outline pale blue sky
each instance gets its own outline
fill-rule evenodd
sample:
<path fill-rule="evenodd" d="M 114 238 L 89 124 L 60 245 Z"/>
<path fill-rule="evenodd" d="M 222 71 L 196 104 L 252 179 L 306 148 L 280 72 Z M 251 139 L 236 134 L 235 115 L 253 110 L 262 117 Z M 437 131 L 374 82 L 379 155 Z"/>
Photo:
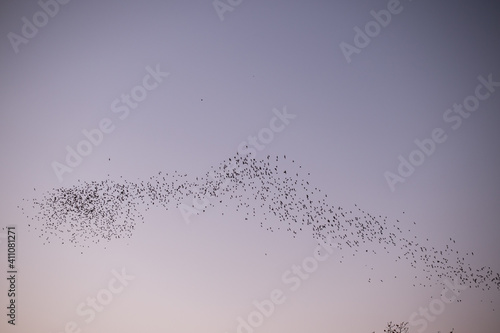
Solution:
<path fill-rule="evenodd" d="M 145 223 L 137 226 L 132 239 L 81 249 L 54 243 L 45 246 L 17 206 L 54 188 L 107 179 L 141 182 L 161 171 L 201 176 L 235 153 L 239 144 L 269 125 L 275 108 L 297 116 L 256 156 L 283 155 L 301 165 L 311 185 L 328 195 L 329 204 L 351 210 L 355 204 L 369 212 L 412 227 L 412 236 L 441 248 L 452 236 L 460 253 L 473 251 L 472 267 L 488 266 L 500 273 L 498 260 L 500 161 L 498 152 L 500 91 L 495 91 L 455 130 L 442 118 L 445 111 L 474 93 L 481 75 L 500 82 L 497 9 L 488 2 L 424 1 L 400 1 L 401 10 L 348 64 L 339 45 L 343 42 L 355 45 L 355 26 L 362 27 L 373 19 L 369 11 L 386 9 L 390 1 L 280 1 L 244 1 L 219 17 L 211 1 L 72 1 L 59 7 L 59 11 L 16 53 L 7 34 L 22 34 L 23 16 L 31 20 L 41 9 L 36 1 L 2 4 L 0 12 L 0 78 L 0 150 L 2 154 L 0 204 L 3 225 L 16 223 L 19 235 L 19 314 L 16 330 L 1 319 L 0 331 L 62 332 L 67 321 L 76 321 L 83 332 L 236 332 L 238 316 L 247 316 L 253 309 L 252 301 L 267 298 L 273 289 L 283 289 L 287 300 L 254 332 L 382 332 L 387 321 L 408 321 L 412 313 L 439 296 L 442 286 L 414 287 L 413 270 L 407 262 L 394 263 L 393 255 L 361 255 L 338 262 L 343 253 L 333 253 L 296 292 L 290 292 L 281 279 L 283 273 L 312 254 L 317 244 L 308 231 L 295 238 L 284 232 L 271 233 L 259 227 L 263 215 L 245 221 L 242 213 L 217 205 L 187 224 L 178 210 L 153 209 L 144 213 Z M 451 303 L 425 331 L 492 332 L 499 329 L 499 290 L 484 292 L 473 289 L 464 291 L 459 302 Z M 447 137 L 413 174 L 391 191 L 383 174 L 397 171 L 399 154 L 407 158 L 416 147 L 414 140 L 429 138 L 434 128 L 442 128 Z M 115 129 L 60 182 L 51 166 L 54 161 L 64 163 L 67 145 L 74 149 L 85 137 L 81 131 L 95 129 L 103 118 L 109 118 Z M 136 278 L 88 325 L 74 312 L 78 305 L 108 285 L 114 271 L 123 267 Z M 169 73 L 123 121 L 111 109 L 112 102 L 142 84 L 150 66 Z M 5 281 L 0 283 L 2 304 L 7 304 Z M 0 243 L 0 257 L 6 257 L 5 243 Z"/>

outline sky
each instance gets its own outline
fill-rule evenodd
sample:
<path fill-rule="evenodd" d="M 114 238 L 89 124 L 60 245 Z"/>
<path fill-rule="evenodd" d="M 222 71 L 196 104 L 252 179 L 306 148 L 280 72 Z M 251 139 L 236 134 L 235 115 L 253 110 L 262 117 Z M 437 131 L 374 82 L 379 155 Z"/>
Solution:
<path fill-rule="evenodd" d="M 410 332 L 497 332 L 500 327 L 500 287 L 481 283 L 463 286 L 456 271 L 426 267 L 423 260 L 406 260 L 402 246 L 443 250 L 437 257 L 452 261 L 464 257 L 463 267 L 475 272 L 485 266 L 495 277 L 500 271 L 499 254 L 500 142 L 500 64 L 498 8 L 489 1 L 258 1 L 235 0 L 205 1 L 72 1 L 40 0 L 0 4 L 0 148 L 1 156 L 0 233 L 2 332 L 203 332 L 240 333 L 303 332 L 382 332 L 387 322 L 410 322 Z M 399 235 L 392 248 L 375 240 L 354 248 L 346 245 L 354 230 L 348 217 L 376 218 L 386 229 Z M 271 187 L 264 198 L 250 195 L 254 180 L 247 178 L 250 167 L 241 163 L 245 156 L 268 172 L 261 189 Z M 100 202 L 87 224 L 87 206 L 63 202 L 63 193 L 99 193 Z M 7 227 L 16 234 L 15 297 L 10 297 Z M 335 209 L 342 230 L 331 228 L 330 242 L 321 242 L 329 228 L 316 229 L 332 216 Z M 233 179 L 218 171 L 230 159 L 242 168 Z M 305 225 L 295 221 L 293 207 L 303 207 L 313 222 Z M 107 231 L 92 226 L 100 215 L 113 218 Z M 15 326 L 8 322 L 10 300 L 15 302 Z M 288 204 L 287 215 L 275 214 L 280 200 Z M 214 186 L 219 188 L 215 196 L 194 195 Z M 123 200 L 122 185 L 132 193 Z M 123 208 L 137 212 L 133 219 Z"/>

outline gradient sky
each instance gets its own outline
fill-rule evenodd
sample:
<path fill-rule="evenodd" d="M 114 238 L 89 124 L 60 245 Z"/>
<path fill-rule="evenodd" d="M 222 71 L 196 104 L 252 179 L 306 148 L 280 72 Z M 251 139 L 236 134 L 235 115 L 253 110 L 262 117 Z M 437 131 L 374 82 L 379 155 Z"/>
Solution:
<path fill-rule="evenodd" d="M 499 273 L 500 187 L 499 124 L 500 88 L 489 96 L 455 131 L 443 118 L 445 111 L 475 92 L 479 75 L 500 81 L 500 61 L 498 8 L 487 1 L 400 1 L 401 10 L 348 64 L 339 45 L 343 42 L 354 45 L 355 29 L 373 20 L 370 11 L 385 9 L 390 1 L 243 1 L 220 19 L 211 1 L 69 1 L 15 53 L 7 34 L 22 34 L 23 17 L 30 19 L 41 9 L 36 1 L 2 3 L 0 13 L 0 146 L 1 156 L 0 225 L 18 225 L 18 315 L 16 327 L 6 324 L 7 280 L 0 282 L 1 332 L 63 332 L 66 322 L 75 321 L 83 332 L 236 332 L 238 316 L 246 317 L 254 308 L 251 302 L 268 298 L 273 288 L 285 290 L 286 300 L 255 332 L 381 332 L 388 321 L 408 321 L 411 314 L 438 297 L 443 286 L 413 287 L 412 270 L 406 263 L 395 263 L 391 255 L 361 256 L 339 262 L 336 251 L 296 292 L 290 292 L 280 279 L 283 273 L 313 253 L 317 243 L 307 231 L 295 238 L 284 232 L 270 233 L 259 227 L 259 217 L 246 221 L 239 213 L 216 206 L 186 224 L 178 210 L 151 209 L 131 239 L 81 249 L 54 243 L 45 246 L 17 206 L 48 190 L 86 181 L 123 178 L 134 182 L 162 171 L 200 175 L 235 153 L 240 143 L 269 125 L 274 108 L 297 115 L 258 155 L 288 155 L 310 173 L 309 182 L 327 194 L 331 204 L 351 209 L 356 204 L 369 212 L 415 226 L 415 235 L 439 246 L 453 236 L 460 252 L 474 251 L 473 266 L 488 266 Z M 462 292 L 461 301 L 449 304 L 424 332 L 497 332 L 500 328 L 500 291 L 483 292 L 473 289 Z M 64 162 L 67 146 L 75 147 L 84 137 L 81 130 L 96 128 L 102 119 L 110 118 L 116 128 L 60 183 L 53 170 L 52 161 Z M 429 138 L 434 128 L 442 128 L 447 137 L 410 177 L 391 191 L 383 174 L 397 171 L 399 154 L 406 158 L 417 148 L 413 140 Z M 123 266 L 135 279 L 88 325 L 74 312 L 80 303 L 97 294 Z M 123 121 L 111 109 L 112 102 L 141 83 L 148 69 L 157 67 L 170 74 Z M 6 243 L 0 238 L 1 271 L 6 275 Z"/>

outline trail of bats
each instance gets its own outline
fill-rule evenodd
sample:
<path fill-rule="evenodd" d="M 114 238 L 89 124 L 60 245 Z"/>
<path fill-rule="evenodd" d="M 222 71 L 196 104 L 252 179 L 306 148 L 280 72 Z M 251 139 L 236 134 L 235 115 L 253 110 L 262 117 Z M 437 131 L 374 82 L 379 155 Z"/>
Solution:
<path fill-rule="evenodd" d="M 260 220 L 260 226 L 268 231 L 284 230 L 294 237 L 300 232 L 311 232 L 315 239 L 335 245 L 345 253 L 355 255 L 360 252 L 378 253 L 383 251 L 394 255 L 396 261 L 403 260 L 422 272 L 427 283 L 418 282 L 424 286 L 458 278 L 460 284 L 484 290 L 500 289 L 500 274 L 485 266 L 475 270 L 466 260 L 465 256 L 454 249 L 455 240 L 451 239 L 440 250 L 412 236 L 410 227 L 397 220 L 393 223 L 388 222 L 387 217 L 375 216 L 356 206 L 353 211 L 329 204 L 326 196 L 303 177 L 302 167 L 284 157 L 268 156 L 261 161 L 236 154 L 201 176 L 190 180 L 187 175 L 176 172 L 169 174 L 159 173 L 145 181 L 131 182 L 127 181 L 119 182 L 110 180 L 83 182 L 71 187 L 55 188 L 32 201 L 36 211 L 30 218 L 39 224 L 28 225 L 38 232 L 41 239 L 47 244 L 57 238 L 64 244 L 86 247 L 99 242 L 132 237 L 137 224 L 145 221 L 142 212 L 154 206 L 179 209 L 187 219 L 204 211 L 197 203 L 204 202 L 208 206 L 222 205 L 240 212 L 249 218 L 256 217 Z M 285 170 L 279 163 L 289 165 Z"/>

